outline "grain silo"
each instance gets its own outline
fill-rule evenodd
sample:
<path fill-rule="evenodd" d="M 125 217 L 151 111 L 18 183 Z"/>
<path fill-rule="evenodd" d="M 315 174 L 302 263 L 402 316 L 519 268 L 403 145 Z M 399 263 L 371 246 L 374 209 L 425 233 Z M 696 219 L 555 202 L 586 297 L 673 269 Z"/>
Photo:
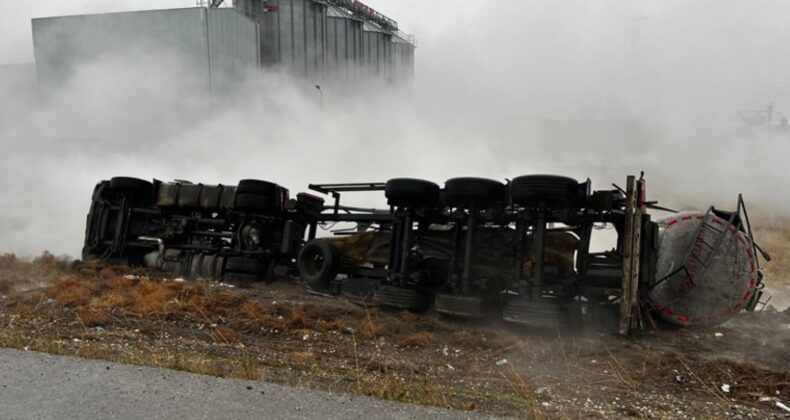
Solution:
<path fill-rule="evenodd" d="M 391 82 L 410 80 L 413 73 L 415 44 L 413 37 L 403 34 L 395 21 L 356 0 L 233 0 L 233 7 L 218 7 L 223 1 L 213 1 L 206 7 L 39 18 L 32 21 L 38 84 L 48 87 L 66 82 L 82 64 L 111 56 L 128 57 L 129 66 L 154 51 L 165 51 L 168 59 L 174 57 L 186 69 L 179 76 L 192 85 L 204 87 L 210 91 L 230 89 L 239 85 L 239 81 L 261 69 L 283 71 L 311 83 L 321 83 L 337 80 L 354 83 L 364 77 L 371 77 Z"/>
<path fill-rule="evenodd" d="M 334 79 L 351 80 L 362 75 L 397 81 L 408 80 L 413 73 L 415 42 L 413 36 L 403 34 L 398 28 L 398 23 L 357 0 L 233 0 L 233 6 L 260 24 L 262 66 L 267 67 L 279 67 L 295 75 L 314 80 Z"/>
<path fill-rule="evenodd" d="M 327 11 L 327 75 L 345 81 L 352 80 L 360 74 L 363 61 L 363 39 L 364 33 L 363 29 L 364 21 L 346 9 L 330 6 Z"/>

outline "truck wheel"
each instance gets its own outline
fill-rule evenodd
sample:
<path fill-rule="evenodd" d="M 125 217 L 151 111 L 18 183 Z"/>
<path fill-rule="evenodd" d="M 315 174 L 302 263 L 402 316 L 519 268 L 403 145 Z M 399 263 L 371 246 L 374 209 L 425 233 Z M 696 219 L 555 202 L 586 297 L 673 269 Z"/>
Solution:
<path fill-rule="evenodd" d="M 522 325 L 529 328 L 544 329 L 556 329 L 567 325 L 567 308 L 559 303 L 549 302 L 541 300 L 531 300 L 519 296 L 509 297 L 505 303 L 502 314 L 505 321 Z"/>
<path fill-rule="evenodd" d="M 440 314 L 455 317 L 470 319 L 479 319 L 486 318 L 492 314 L 494 306 L 491 298 L 483 296 L 470 296 L 451 294 L 440 294 L 436 295 L 434 303 L 435 310 Z"/>
<path fill-rule="evenodd" d="M 224 263 L 224 274 L 223 278 L 225 282 L 242 288 L 251 287 L 252 283 L 264 281 L 267 275 L 269 265 L 264 261 L 248 257 L 236 256 L 232 257 L 227 257 Z M 215 273 L 219 272 L 217 269 Z"/>
<path fill-rule="evenodd" d="M 374 293 L 374 302 L 381 306 L 414 311 L 422 311 L 427 309 L 430 305 L 430 295 L 414 289 L 383 285 L 378 288 Z"/>
<path fill-rule="evenodd" d="M 244 194 L 259 195 L 275 197 L 277 194 L 279 187 L 277 184 L 266 181 L 250 179 L 246 179 L 239 182 L 237 188 L 237 194 Z"/>
<path fill-rule="evenodd" d="M 337 251 L 331 244 L 324 240 L 316 239 L 305 244 L 299 252 L 296 263 L 298 272 L 301 279 L 313 290 L 324 292 L 329 290 L 331 281 L 335 279 L 337 275 L 339 262 Z"/>
<path fill-rule="evenodd" d="M 424 180 L 407 178 L 397 178 L 387 181 L 385 188 L 385 195 L 390 205 L 395 206 L 415 206 L 424 207 L 435 206 L 439 201 L 440 187 L 436 184 L 432 182 Z"/>
<path fill-rule="evenodd" d="M 573 206 L 579 194 L 579 183 L 574 179 L 562 176 L 552 175 L 528 175 L 515 178 L 510 185 L 510 194 L 514 203 L 525 206 L 536 206 L 540 201 L 544 201 L 549 208 L 565 208 Z"/>
<path fill-rule="evenodd" d="M 130 198 L 137 203 L 148 204 L 152 204 L 154 200 L 153 194 L 154 190 L 154 186 L 151 182 L 131 177 L 115 177 L 110 180 L 109 186 L 109 190 L 121 193 Z"/>
<path fill-rule="evenodd" d="M 128 177 L 115 177 L 110 180 L 110 189 L 121 191 L 147 192 L 151 192 L 153 189 L 153 185 L 151 182 L 136 178 Z"/>
<path fill-rule="evenodd" d="M 505 201 L 505 186 L 500 182 L 493 180 L 482 178 L 475 178 L 465 177 L 463 178 L 454 178 L 446 181 L 444 192 L 444 200 L 447 205 L 453 207 L 486 206 Z"/>

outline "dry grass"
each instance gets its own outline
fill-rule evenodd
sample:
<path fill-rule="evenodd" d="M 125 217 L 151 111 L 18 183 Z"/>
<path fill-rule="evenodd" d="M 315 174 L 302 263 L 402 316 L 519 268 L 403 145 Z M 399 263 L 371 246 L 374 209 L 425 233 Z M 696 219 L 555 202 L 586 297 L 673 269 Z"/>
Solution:
<path fill-rule="evenodd" d="M 516 396 L 520 397 L 524 402 L 524 417 L 526 418 L 539 420 L 545 418 L 545 416 L 538 401 L 536 392 L 533 388 L 519 373 L 512 369 L 508 372 L 502 374 L 502 376 Z"/>
<path fill-rule="evenodd" d="M 453 344 L 461 347 L 481 349 L 488 348 L 490 343 L 484 334 L 477 332 L 472 332 L 464 330 L 453 334 L 452 341 Z"/>
<path fill-rule="evenodd" d="M 50 283 L 68 269 L 71 264 L 69 261 L 57 258 L 51 254 L 45 253 L 31 261 L 27 261 L 19 258 L 12 254 L 6 254 L 0 255 L 0 294 L 9 294 L 16 290 L 25 290 L 42 286 Z"/>
<path fill-rule="evenodd" d="M 399 341 L 398 345 L 402 347 L 425 347 L 433 342 L 434 342 L 434 336 L 432 333 L 425 331 L 420 331 L 407 336 Z"/>
<path fill-rule="evenodd" d="M 648 369 L 651 375 L 659 376 L 667 380 L 678 380 L 696 383 L 700 385 L 700 389 L 719 398 L 733 398 L 745 401 L 754 401 L 760 397 L 772 397 L 776 395 L 788 395 L 790 391 L 790 372 L 780 372 L 772 371 L 748 362 L 741 362 L 723 359 L 715 360 L 697 360 L 688 358 L 676 353 L 664 353 L 650 358 Z M 730 384 L 730 392 L 725 394 L 720 390 L 723 384 Z"/>
<path fill-rule="evenodd" d="M 5 278 L 0 278 L 0 295 L 7 295 L 15 291 L 16 287 L 15 286 L 15 282 L 9 279 Z"/>
<path fill-rule="evenodd" d="M 528 371 L 525 365 L 554 364 L 562 368 L 560 361 L 579 352 L 561 342 L 561 352 L 553 340 L 527 344 L 510 330 L 496 332 L 447 324 L 408 312 L 395 313 L 344 306 L 328 300 L 326 305 L 310 298 L 276 299 L 279 304 L 248 291 L 220 288 L 204 283 L 173 282 L 156 278 L 151 274 L 94 263 L 62 263 L 48 257 L 28 263 L 12 258 L 4 259 L 0 271 L 9 274 L 11 289 L 17 289 L 14 282 L 24 277 L 11 271 L 34 274 L 43 267 L 50 271 L 44 287 L 11 290 L 0 301 L 0 345 L 59 354 L 174 369 L 217 376 L 267 380 L 287 384 L 362 394 L 384 399 L 464 409 L 492 409 L 504 415 L 515 414 L 538 418 L 544 415 L 534 384 L 545 386 L 545 378 Z M 630 386 L 643 392 L 653 382 L 658 366 L 632 368 L 628 360 L 619 361 L 612 355 L 612 364 Z M 504 367 L 495 363 L 505 357 L 511 361 Z M 552 368 L 549 375 L 556 375 L 561 369 Z"/>
<path fill-rule="evenodd" d="M 772 284 L 790 285 L 790 220 L 774 220 L 773 222 L 761 224 L 754 233 L 756 241 L 761 247 L 771 255 L 772 260 L 766 263 L 764 268 L 767 277 Z"/>

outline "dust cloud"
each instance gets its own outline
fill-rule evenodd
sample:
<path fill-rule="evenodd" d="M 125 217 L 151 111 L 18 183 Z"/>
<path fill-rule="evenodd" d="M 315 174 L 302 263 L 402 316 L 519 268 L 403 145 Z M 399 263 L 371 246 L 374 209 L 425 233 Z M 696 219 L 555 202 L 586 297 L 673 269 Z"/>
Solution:
<path fill-rule="evenodd" d="M 303 192 L 309 183 L 381 181 L 397 176 L 423 177 L 440 183 L 453 176 L 480 176 L 503 179 L 530 173 L 559 173 L 593 181 L 599 189 L 645 170 L 651 196 L 672 207 L 703 208 L 710 204 L 731 209 L 741 191 L 755 210 L 772 217 L 790 213 L 790 199 L 782 192 L 790 180 L 784 161 L 790 150 L 790 133 L 767 127 L 744 127 L 738 111 L 764 108 L 772 102 L 778 113 L 790 111 L 790 55 L 790 29 L 783 18 L 790 7 L 783 0 L 754 3 L 731 1 L 564 1 L 441 2 L 372 0 L 368 4 L 400 20 L 407 31 L 418 34 L 416 76 L 413 85 L 392 87 L 362 80 L 352 85 L 332 85 L 320 80 L 299 81 L 274 71 L 240 80 L 241 92 L 208 99 L 182 79 L 186 69 L 164 51 L 105 57 L 84 63 L 62 87 L 40 91 L 28 66 L 4 67 L 0 75 L 0 232 L 0 251 L 32 256 L 44 250 L 78 257 L 92 188 L 97 181 L 118 175 L 232 184 L 243 178 L 264 178 Z M 11 34 L 0 44 L 0 62 L 30 61 L 29 10 L 11 10 L 0 16 Z M 114 10 L 111 2 L 84 1 L 65 6 L 34 6 L 37 16 Z M 170 1 L 147 7 L 188 7 L 194 3 Z M 380 197 L 360 196 L 358 204 L 382 204 Z M 322 83 L 324 105 L 313 86 Z"/>

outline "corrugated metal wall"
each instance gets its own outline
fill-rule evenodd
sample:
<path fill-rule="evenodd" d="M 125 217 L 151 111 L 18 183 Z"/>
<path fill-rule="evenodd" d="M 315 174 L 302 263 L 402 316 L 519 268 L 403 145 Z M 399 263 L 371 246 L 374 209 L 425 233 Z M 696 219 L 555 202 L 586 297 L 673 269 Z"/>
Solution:
<path fill-rule="evenodd" d="M 259 23 L 261 36 L 261 56 L 263 66 L 281 66 L 293 74 L 319 82 L 324 78 L 350 80 L 366 74 L 395 81 L 409 79 L 414 70 L 407 66 L 413 63 L 414 46 L 400 37 L 408 46 L 396 46 L 393 35 L 376 24 L 353 15 L 342 9 L 317 0 L 234 0 L 233 5 Z M 403 76 L 403 70 L 409 77 Z"/>
<path fill-rule="evenodd" d="M 415 46 L 407 40 L 404 39 L 398 36 L 393 36 L 392 41 L 392 67 L 393 71 L 392 78 L 394 82 L 408 82 L 412 80 L 414 75 L 415 59 Z"/>
<path fill-rule="evenodd" d="M 84 65 L 103 57 L 139 59 L 148 56 L 168 59 L 166 66 L 175 62 L 189 71 L 183 74 L 184 81 L 210 88 L 214 84 L 224 87 L 245 73 L 257 71 L 259 62 L 258 24 L 234 9 L 219 9 L 189 8 L 33 19 L 34 52 L 39 83 L 46 86 L 56 85 L 65 82 L 79 66 Z"/>
<path fill-rule="evenodd" d="M 233 86 L 235 80 L 261 66 L 281 66 L 294 75 L 319 82 L 327 78 L 353 81 L 363 75 L 397 81 L 413 73 L 414 46 L 371 22 L 364 21 L 342 9 L 314 0 L 234 0 L 234 8 L 205 9 L 196 8 L 148 11 L 34 19 L 33 24 L 35 54 L 40 82 L 45 84 L 62 83 L 78 65 L 102 55 L 132 55 L 134 48 L 146 54 L 159 50 L 166 50 L 191 70 L 183 77 L 193 79 L 194 83 L 224 89 Z M 402 41 L 408 45 L 398 45 Z"/>
<path fill-rule="evenodd" d="M 326 65 L 327 5 L 310 0 L 269 0 L 264 3 L 260 0 L 238 0 L 233 4 L 247 13 L 261 25 L 262 65 L 282 65 L 298 76 L 313 78 L 319 78 L 325 73 Z M 276 12 L 264 13 L 264 7 L 275 8 Z"/>
<path fill-rule="evenodd" d="M 259 28 L 256 23 L 230 8 L 221 9 L 208 9 L 208 43 L 210 62 L 211 80 L 214 89 L 228 89 L 239 85 L 240 80 L 245 80 L 258 72 L 260 59 L 259 36 Z"/>
<path fill-rule="evenodd" d="M 359 75 L 363 60 L 362 46 L 363 42 L 363 22 L 335 8 L 330 8 L 327 17 L 327 50 L 326 54 L 327 60 L 327 77 L 346 81 L 351 80 Z"/>
<path fill-rule="evenodd" d="M 389 78 L 392 71 L 392 36 L 377 25 L 367 22 L 363 26 L 364 32 L 363 41 L 363 49 L 365 68 L 366 73 L 370 75 L 385 78 Z"/>

